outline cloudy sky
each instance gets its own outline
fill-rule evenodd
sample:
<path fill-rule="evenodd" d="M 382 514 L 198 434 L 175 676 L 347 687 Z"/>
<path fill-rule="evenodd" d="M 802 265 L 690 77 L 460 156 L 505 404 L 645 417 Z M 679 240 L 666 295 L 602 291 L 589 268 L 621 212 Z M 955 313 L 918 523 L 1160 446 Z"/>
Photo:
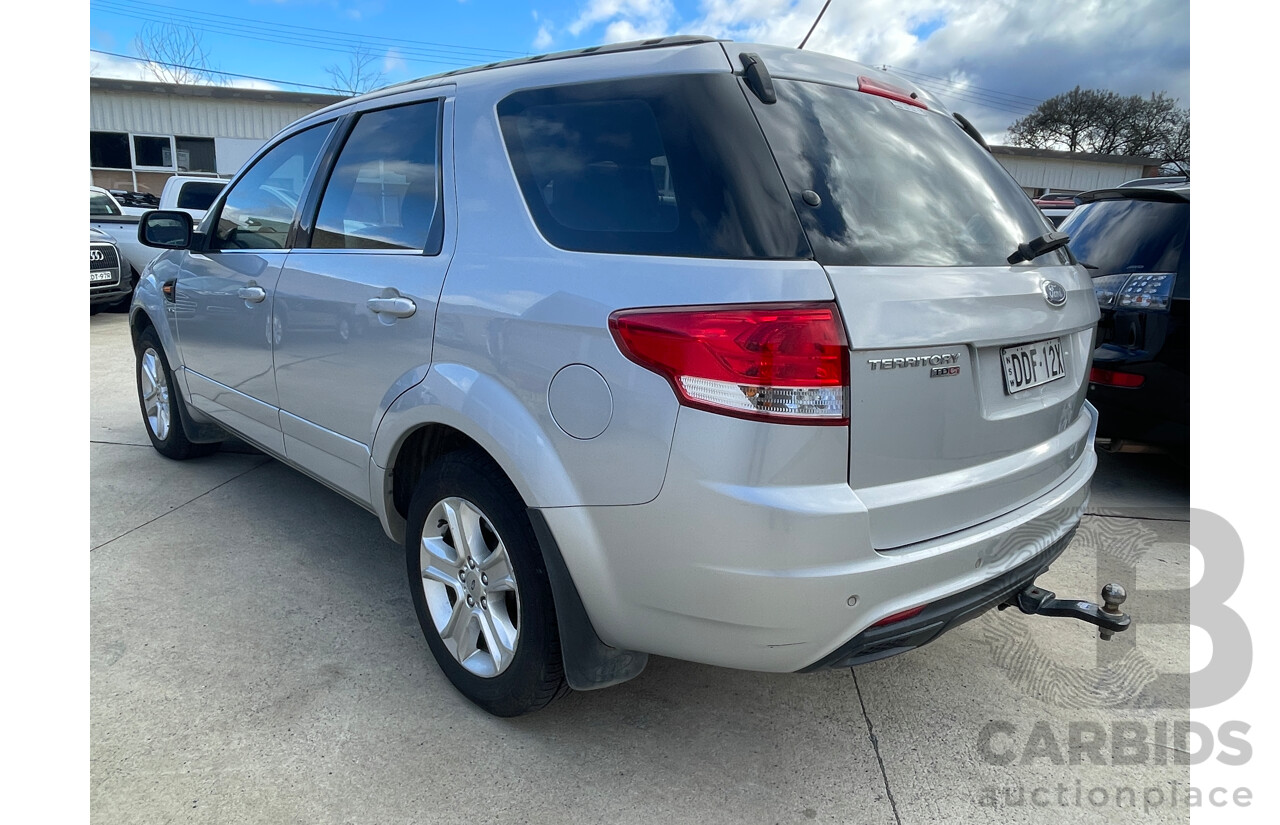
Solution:
<path fill-rule="evenodd" d="M 199 32 L 210 63 L 237 84 L 299 89 L 333 85 L 326 66 L 345 66 L 353 46 L 363 45 L 388 83 L 498 59 L 667 34 L 706 34 L 740 41 L 798 46 L 817 16 L 825 0 L 369 0 L 133 0 L 89 0 L 90 70 L 92 75 L 145 77 L 146 65 L 135 60 L 139 30 L 163 21 L 182 22 Z M 1190 107 L 1190 2 L 1179 0 L 833 0 L 806 47 L 897 70 L 941 97 L 949 107 L 967 114 L 987 136 L 998 139 L 1009 124 L 1047 98 L 1077 86 L 1143 95 L 1163 91 Z"/>

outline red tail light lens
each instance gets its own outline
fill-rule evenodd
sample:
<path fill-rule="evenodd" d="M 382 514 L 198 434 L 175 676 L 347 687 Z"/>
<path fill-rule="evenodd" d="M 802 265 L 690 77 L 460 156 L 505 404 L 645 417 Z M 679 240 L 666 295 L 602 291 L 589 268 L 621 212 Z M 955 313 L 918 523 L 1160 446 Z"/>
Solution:
<path fill-rule="evenodd" d="M 1099 385 L 1124 388 L 1138 388 L 1144 383 L 1144 376 L 1131 373 L 1127 373 L 1095 367 L 1090 369 L 1089 381 Z"/>
<path fill-rule="evenodd" d="M 631 360 L 667 378 L 683 404 L 697 408 L 750 419 L 811 424 L 847 424 L 848 356 L 842 321 L 834 303 L 817 304 L 755 305 L 623 310 L 610 315 L 610 329 L 622 353 Z"/>
<path fill-rule="evenodd" d="M 912 608 L 892 614 L 874 623 L 871 627 L 881 627 L 897 623 L 914 617 L 922 613 L 927 605 L 922 605 Z"/>

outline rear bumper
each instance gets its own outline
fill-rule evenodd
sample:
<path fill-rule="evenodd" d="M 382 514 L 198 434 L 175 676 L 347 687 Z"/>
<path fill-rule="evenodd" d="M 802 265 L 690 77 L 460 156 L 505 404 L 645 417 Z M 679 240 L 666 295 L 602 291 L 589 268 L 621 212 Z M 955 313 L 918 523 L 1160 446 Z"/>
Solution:
<path fill-rule="evenodd" d="M 887 626 L 868 628 L 821 660 L 803 669 L 804 672 L 862 664 L 913 650 L 934 640 L 944 633 L 1010 600 L 1014 595 L 1030 586 L 1065 550 L 1076 532 L 1072 529 L 1042 552 L 1010 570 L 969 589 L 928 605 L 919 615 Z"/>
<path fill-rule="evenodd" d="M 840 477 L 848 450 L 837 427 L 817 436 L 795 428 L 739 422 L 744 426 L 775 426 L 765 447 L 739 449 L 723 417 L 716 417 L 714 439 L 686 420 L 676 429 L 696 437 L 677 445 L 662 493 L 649 504 L 614 507 L 547 508 L 540 511 L 556 541 L 597 636 L 610 646 L 721 666 L 763 671 L 790 672 L 835 665 L 866 653 L 870 643 L 896 640 L 888 655 L 919 645 L 987 608 L 1026 577 L 1038 575 L 1067 545 L 1086 505 L 1097 456 L 1087 447 L 1058 484 L 1010 512 L 957 532 L 883 552 L 873 549 L 867 508 L 847 484 L 789 485 L 790 473 L 820 478 Z M 877 621 L 918 605 L 928 605 L 922 621 L 895 625 L 892 631 L 919 629 L 923 638 L 904 640 L 868 630 Z M 752 478 L 751 484 L 716 482 L 717 475 Z M 758 467 L 770 467 L 767 481 L 750 476 Z"/>

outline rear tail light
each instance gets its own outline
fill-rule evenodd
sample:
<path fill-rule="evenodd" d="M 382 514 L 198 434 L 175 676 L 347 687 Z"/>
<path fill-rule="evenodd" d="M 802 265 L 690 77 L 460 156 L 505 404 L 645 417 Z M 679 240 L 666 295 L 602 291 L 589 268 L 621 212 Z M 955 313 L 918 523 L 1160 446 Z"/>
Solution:
<path fill-rule="evenodd" d="M 1093 367 L 1090 371 L 1089 379 L 1090 383 L 1106 386 L 1125 388 L 1138 388 L 1144 383 L 1144 376 L 1137 374 L 1121 372 L 1097 367 Z"/>
<path fill-rule="evenodd" d="M 682 403 L 693 408 L 755 420 L 809 424 L 846 424 L 849 377 L 847 346 L 842 321 L 834 303 L 810 304 L 753 305 L 623 310 L 610 315 L 610 329 L 622 353 L 634 362 L 667 378 Z"/>
<path fill-rule="evenodd" d="M 1101 276 L 1093 278 L 1093 284 L 1100 306 L 1105 307 L 1148 309 L 1162 310 L 1168 308 L 1176 276 L 1172 273 L 1155 273 L 1151 274 L 1117 274 Z"/>

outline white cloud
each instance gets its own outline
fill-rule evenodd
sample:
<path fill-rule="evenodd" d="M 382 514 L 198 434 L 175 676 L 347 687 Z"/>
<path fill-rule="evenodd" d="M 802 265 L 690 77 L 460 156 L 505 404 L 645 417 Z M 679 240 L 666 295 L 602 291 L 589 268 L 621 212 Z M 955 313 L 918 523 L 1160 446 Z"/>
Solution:
<path fill-rule="evenodd" d="M 613 30 L 621 34 L 639 31 L 651 32 L 651 36 L 670 33 L 670 27 L 676 18 L 675 9 L 670 0 L 588 0 L 577 18 L 567 29 L 574 37 L 595 25 L 608 22 L 606 31 Z M 616 42 L 611 38 L 609 42 Z"/>
<path fill-rule="evenodd" d="M 963 112 L 988 136 L 1002 141 L 1005 128 L 1041 101 L 1077 86 L 1143 95 L 1163 91 L 1189 107 L 1190 0 L 1132 0 L 1122 3 L 1089 0 L 861 0 L 831 4 L 805 48 L 912 73 L 910 77 L 955 110 Z M 594 43 L 669 34 L 702 34 L 739 41 L 796 47 L 812 26 L 825 0 L 703 0 L 672 3 L 668 0 L 584 0 L 568 33 Z"/>
<path fill-rule="evenodd" d="M 542 23 L 539 28 L 535 37 L 532 43 L 533 48 L 538 51 L 544 51 L 553 44 L 553 37 L 548 24 Z"/>
<path fill-rule="evenodd" d="M 408 71 L 408 65 L 397 49 L 392 48 L 386 52 L 383 58 L 381 66 L 381 71 L 387 75 Z"/>

